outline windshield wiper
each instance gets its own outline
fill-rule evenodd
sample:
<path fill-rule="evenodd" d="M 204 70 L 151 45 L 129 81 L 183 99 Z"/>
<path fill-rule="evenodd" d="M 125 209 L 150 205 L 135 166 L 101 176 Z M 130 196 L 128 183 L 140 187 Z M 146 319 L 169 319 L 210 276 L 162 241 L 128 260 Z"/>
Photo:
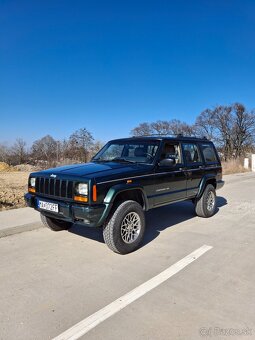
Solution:
<path fill-rule="evenodd" d="M 98 159 L 92 159 L 93 162 L 112 162 L 112 160 L 108 160 L 100 158 L 96 158 Z"/>
<path fill-rule="evenodd" d="M 130 160 L 120 157 L 115 157 L 117 158 L 113 158 L 112 161 L 115 162 L 120 162 L 133 163 L 133 164 L 138 162 Z"/>
<path fill-rule="evenodd" d="M 96 159 L 92 159 L 93 162 L 122 162 L 136 164 L 138 163 L 135 161 L 130 160 L 120 157 L 115 157 L 117 158 L 109 159 L 98 158 Z"/>

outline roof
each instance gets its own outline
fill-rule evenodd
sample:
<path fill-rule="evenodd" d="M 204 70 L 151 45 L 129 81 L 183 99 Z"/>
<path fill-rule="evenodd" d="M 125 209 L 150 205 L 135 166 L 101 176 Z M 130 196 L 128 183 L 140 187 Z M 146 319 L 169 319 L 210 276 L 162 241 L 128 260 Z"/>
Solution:
<path fill-rule="evenodd" d="M 195 141 L 206 142 L 204 141 L 211 142 L 205 137 L 201 138 L 197 137 L 187 136 L 177 135 L 173 136 L 161 135 L 148 135 L 144 136 L 136 136 L 125 138 L 121 138 L 113 140 L 114 141 L 128 141 L 155 140 L 161 141 L 163 140 L 182 141 Z"/>

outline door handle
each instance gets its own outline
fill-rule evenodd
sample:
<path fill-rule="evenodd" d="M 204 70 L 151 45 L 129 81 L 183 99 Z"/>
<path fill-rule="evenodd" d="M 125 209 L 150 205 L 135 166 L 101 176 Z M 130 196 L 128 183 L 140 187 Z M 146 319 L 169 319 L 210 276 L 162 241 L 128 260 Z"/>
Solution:
<path fill-rule="evenodd" d="M 187 178 L 191 178 L 192 176 L 192 171 L 191 171 L 188 169 L 184 169 L 184 172 Z"/>

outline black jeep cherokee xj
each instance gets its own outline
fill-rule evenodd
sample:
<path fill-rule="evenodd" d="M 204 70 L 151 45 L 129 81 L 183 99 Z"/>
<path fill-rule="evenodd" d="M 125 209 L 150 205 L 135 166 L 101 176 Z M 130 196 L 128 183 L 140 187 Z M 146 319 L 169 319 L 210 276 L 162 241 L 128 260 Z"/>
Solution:
<path fill-rule="evenodd" d="M 90 163 L 65 166 L 32 173 L 29 177 L 28 192 L 25 197 L 28 206 L 40 211 L 42 220 L 46 226 L 55 231 L 69 229 L 75 221 L 90 227 L 98 227 L 102 226 L 104 239 L 109 248 L 115 252 L 125 254 L 134 251 L 141 244 L 145 230 L 145 221 L 144 212 L 153 208 L 184 200 L 190 200 L 194 202 L 196 214 L 202 217 L 210 217 L 215 213 L 216 205 L 216 195 L 215 190 L 223 187 L 221 163 L 213 143 L 207 140 L 190 137 L 152 137 L 136 137 L 113 140 L 107 143 L 92 159 Z"/>

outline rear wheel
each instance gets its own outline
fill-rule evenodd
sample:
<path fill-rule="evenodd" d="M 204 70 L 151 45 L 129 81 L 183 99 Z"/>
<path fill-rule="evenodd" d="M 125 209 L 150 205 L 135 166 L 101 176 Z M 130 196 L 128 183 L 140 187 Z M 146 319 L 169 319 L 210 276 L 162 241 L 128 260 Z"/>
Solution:
<path fill-rule="evenodd" d="M 105 225 L 103 230 L 103 234 L 104 240 L 108 247 L 113 251 L 120 254 L 126 254 L 131 252 L 137 249 L 142 241 L 144 235 L 145 229 L 145 219 L 143 210 L 140 204 L 135 201 L 129 200 L 120 204 L 112 214 Z"/>
<path fill-rule="evenodd" d="M 42 221 L 45 226 L 54 231 L 57 231 L 66 230 L 70 229 L 73 224 L 72 222 L 68 222 L 61 220 L 49 217 L 46 216 L 41 213 L 40 215 Z"/>
<path fill-rule="evenodd" d="M 201 217 L 207 218 L 213 216 L 216 210 L 216 194 L 214 186 L 210 184 L 208 184 L 205 189 L 200 199 L 195 202 L 195 210 L 197 215 Z"/>

